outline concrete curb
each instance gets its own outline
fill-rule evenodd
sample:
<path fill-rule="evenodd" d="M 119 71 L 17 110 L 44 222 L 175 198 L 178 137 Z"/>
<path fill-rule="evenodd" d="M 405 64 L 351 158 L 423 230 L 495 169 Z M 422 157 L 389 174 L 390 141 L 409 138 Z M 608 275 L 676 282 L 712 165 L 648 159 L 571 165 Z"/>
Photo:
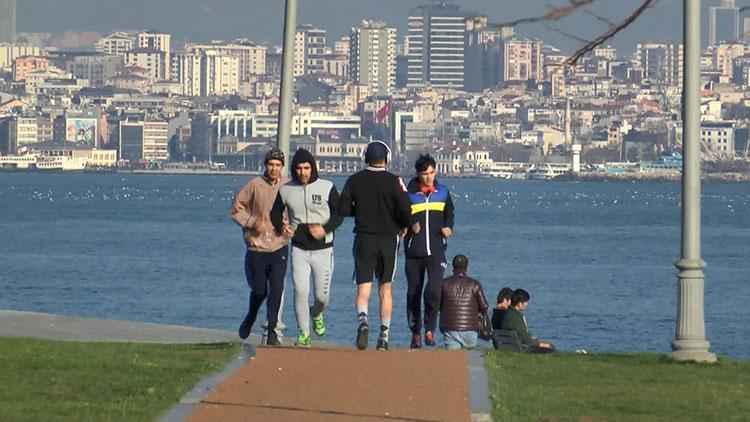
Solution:
<path fill-rule="evenodd" d="M 185 394 L 175 406 L 165 415 L 159 418 L 160 422 L 177 422 L 185 420 L 200 402 L 205 397 L 224 379 L 239 369 L 254 358 L 256 354 L 256 346 L 251 343 L 244 343 L 242 352 L 219 371 L 199 381 L 189 392 Z"/>
<path fill-rule="evenodd" d="M 472 422 L 492 422 L 491 414 L 492 404 L 489 393 L 488 386 L 488 377 L 483 356 L 481 350 L 472 350 L 467 353 L 468 384 L 469 388 L 468 394 L 469 402 L 469 408 Z"/>

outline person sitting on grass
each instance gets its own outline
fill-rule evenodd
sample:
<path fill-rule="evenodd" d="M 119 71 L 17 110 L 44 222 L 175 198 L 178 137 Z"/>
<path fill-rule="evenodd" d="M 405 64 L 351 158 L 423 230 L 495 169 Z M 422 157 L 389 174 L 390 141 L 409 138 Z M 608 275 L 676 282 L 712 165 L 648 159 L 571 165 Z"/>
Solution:
<path fill-rule="evenodd" d="M 518 289 L 513 292 L 511 300 L 511 305 L 505 313 L 501 325 L 502 329 L 515 331 L 526 352 L 535 353 L 550 353 L 555 350 L 554 346 L 547 342 L 543 342 L 531 336 L 528 330 L 524 315 L 524 311 L 527 309 L 530 298 L 529 293 L 522 289 Z"/>
<path fill-rule="evenodd" d="M 502 321 L 505 314 L 507 310 L 510 306 L 513 293 L 513 289 L 507 287 L 503 287 L 499 292 L 497 296 L 497 300 L 495 309 L 493 309 L 492 320 L 491 319 L 493 329 L 501 329 Z"/>

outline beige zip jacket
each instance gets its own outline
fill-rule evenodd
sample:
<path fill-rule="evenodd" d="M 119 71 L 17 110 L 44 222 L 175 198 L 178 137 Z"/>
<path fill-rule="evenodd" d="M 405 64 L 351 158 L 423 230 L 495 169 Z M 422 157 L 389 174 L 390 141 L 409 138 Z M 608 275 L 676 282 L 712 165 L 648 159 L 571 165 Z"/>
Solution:
<path fill-rule="evenodd" d="M 287 177 L 282 177 L 274 183 L 264 175 L 255 177 L 248 181 L 236 194 L 229 212 L 230 217 L 243 229 L 244 240 L 248 249 L 257 252 L 274 252 L 287 245 L 288 240 L 276 233 L 270 219 L 270 212 L 280 187 L 289 181 Z M 285 224 L 287 220 L 286 214 L 284 220 Z"/>

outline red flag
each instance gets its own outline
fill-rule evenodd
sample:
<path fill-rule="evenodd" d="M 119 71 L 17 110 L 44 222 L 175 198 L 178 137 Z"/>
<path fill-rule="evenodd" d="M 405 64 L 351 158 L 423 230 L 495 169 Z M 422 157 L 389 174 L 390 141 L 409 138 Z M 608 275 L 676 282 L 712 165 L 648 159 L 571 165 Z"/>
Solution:
<path fill-rule="evenodd" d="M 382 123 L 385 119 L 390 114 L 391 110 L 391 101 L 388 101 L 382 108 L 378 110 L 376 115 L 376 119 L 378 123 Z"/>

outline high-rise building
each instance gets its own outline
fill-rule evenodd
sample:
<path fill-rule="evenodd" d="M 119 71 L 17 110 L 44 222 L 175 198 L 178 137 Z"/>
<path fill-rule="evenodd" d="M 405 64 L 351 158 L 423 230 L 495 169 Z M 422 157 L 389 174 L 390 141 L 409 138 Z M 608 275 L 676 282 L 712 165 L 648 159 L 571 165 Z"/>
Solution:
<path fill-rule="evenodd" d="M 729 43 L 736 43 L 741 41 L 739 29 L 740 21 L 739 22 L 740 9 L 736 7 L 735 0 L 723 0 L 721 6 L 713 7 L 709 7 L 709 14 L 708 45 L 714 45 L 722 42 Z"/>
<path fill-rule="evenodd" d="M 171 63 L 171 35 L 167 33 L 161 33 L 153 31 L 148 31 L 146 32 L 142 32 L 138 34 L 138 48 L 143 49 L 147 49 L 160 51 L 164 53 L 164 63 L 169 64 Z M 165 79 L 170 78 L 170 73 L 167 69 L 165 73 Z"/>
<path fill-rule="evenodd" d="M 147 74 L 150 82 L 154 82 L 164 80 L 169 77 L 168 64 L 165 57 L 166 53 L 156 49 L 143 48 L 139 48 L 125 52 L 125 66 L 136 66 L 147 70 Z"/>
<path fill-rule="evenodd" d="M 542 56 L 541 52 L 542 48 L 542 42 L 534 40 L 514 38 L 505 41 L 503 47 L 503 76 L 505 81 L 525 81 L 532 80 L 541 81 L 543 77 L 542 71 L 543 67 Z"/>
<path fill-rule="evenodd" d="M 637 65 L 644 71 L 644 78 L 656 83 L 671 85 L 676 86 L 682 84 L 683 65 L 683 44 L 676 45 L 669 43 L 647 43 L 645 44 L 637 44 L 636 49 L 636 59 Z"/>
<path fill-rule="evenodd" d="M 37 46 L 4 43 L 0 45 L 0 68 L 5 68 L 11 66 L 14 60 L 19 57 L 28 56 L 41 56 L 41 49 Z"/>
<path fill-rule="evenodd" d="M 735 58 L 743 56 L 745 53 L 745 44 L 737 43 L 727 44 L 723 43 L 715 46 L 712 50 L 712 68 L 719 71 L 722 76 L 732 76 L 733 72 L 733 62 Z"/>
<path fill-rule="evenodd" d="M 77 56 L 73 58 L 65 63 L 66 71 L 72 74 L 75 79 L 87 79 L 90 85 L 95 86 L 103 85 L 117 74 L 124 64 L 124 56 L 120 55 L 87 55 L 85 56 Z"/>
<path fill-rule="evenodd" d="M 0 0 L 0 43 L 15 43 L 16 29 L 17 0 Z"/>
<path fill-rule="evenodd" d="M 208 44 L 203 44 L 189 45 L 185 46 L 185 51 L 189 53 L 194 53 L 200 55 L 208 51 L 212 51 L 220 54 L 234 56 L 238 57 L 239 69 L 239 81 L 246 81 L 252 80 L 254 76 L 266 74 L 266 55 L 267 47 L 250 41 L 245 39 L 240 39 L 229 43 L 219 42 Z"/>
<path fill-rule="evenodd" d="M 363 21 L 360 26 L 352 28 L 350 33 L 349 56 L 349 74 L 352 81 L 358 84 L 370 86 L 372 91 L 375 95 L 389 95 L 395 87 L 396 77 L 396 29 L 387 26 L 383 22 Z"/>
<path fill-rule="evenodd" d="M 325 42 L 326 33 L 325 29 L 317 28 L 311 25 L 301 25 L 297 27 L 295 36 L 294 55 L 294 76 L 299 76 L 309 74 L 322 74 L 325 70 L 325 59 L 326 51 Z"/>
<path fill-rule="evenodd" d="M 238 57 L 220 52 L 214 52 L 208 51 L 204 53 L 201 69 L 202 76 L 201 83 L 203 92 L 202 95 L 219 95 L 236 94 L 239 90 L 239 61 Z"/>
<path fill-rule="evenodd" d="M 94 47 L 96 52 L 112 55 L 123 55 L 128 51 L 134 49 L 136 45 L 136 39 L 132 36 L 125 32 L 116 32 L 102 38 L 98 41 L 96 43 Z"/>
<path fill-rule="evenodd" d="M 197 50 L 193 52 L 176 54 L 173 61 L 173 78 L 181 85 L 183 95 L 190 96 L 204 96 L 236 94 L 239 90 L 239 57 L 218 50 Z"/>
<path fill-rule="evenodd" d="M 410 11 L 408 19 L 408 71 L 407 86 L 421 86 L 427 84 L 437 88 L 445 88 L 464 89 L 464 64 L 465 42 L 467 20 L 474 20 L 475 14 L 461 10 L 459 6 L 441 2 L 417 7 Z"/>
<path fill-rule="evenodd" d="M 174 55 L 172 66 L 172 79 L 178 82 L 182 88 L 182 94 L 186 96 L 201 96 L 201 55 L 193 53 L 178 53 Z"/>
<path fill-rule="evenodd" d="M 510 33 L 507 28 L 488 24 L 486 17 L 479 17 L 472 21 L 467 21 L 467 28 L 465 58 L 465 73 L 464 90 L 471 92 L 479 92 L 498 85 L 503 79 L 503 70 L 502 53 L 504 41 Z"/>

